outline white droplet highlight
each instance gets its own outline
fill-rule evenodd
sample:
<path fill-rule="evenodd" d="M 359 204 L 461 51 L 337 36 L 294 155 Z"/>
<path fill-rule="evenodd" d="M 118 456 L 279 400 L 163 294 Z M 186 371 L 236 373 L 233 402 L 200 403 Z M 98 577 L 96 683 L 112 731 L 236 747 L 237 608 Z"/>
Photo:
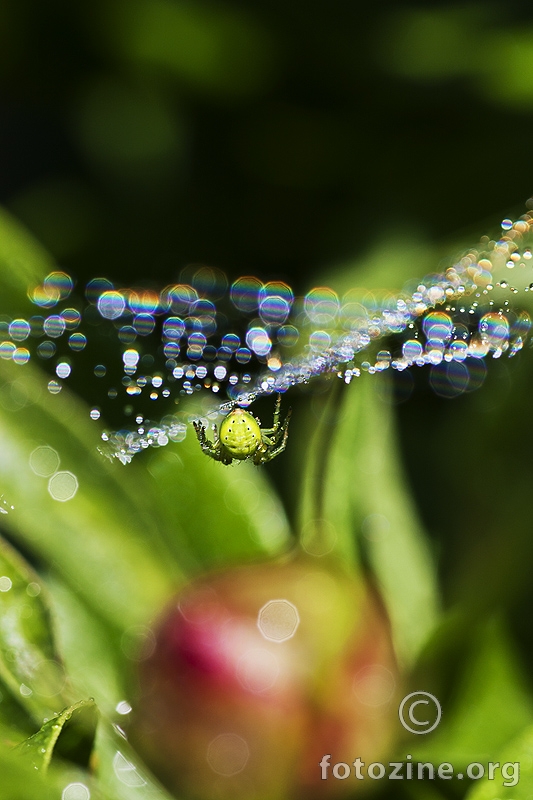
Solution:
<path fill-rule="evenodd" d="M 90 792 L 87 786 L 82 783 L 77 782 L 75 783 L 71 783 L 65 787 L 61 795 L 62 800 L 90 800 Z"/>
<path fill-rule="evenodd" d="M 48 477 L 52 475 L 58 470 L 60 463 L 60 457 L 56 450 L 47 445 L 35 448 L 30 455 L 29 462 L 31 470 L 37 475 L 41 477 Z"/>
<path fill-rule="evenodd" d="M 52 498 L 60 502 L 65 502 L 73 498 L 77 493 L 79 486 L 77 478 L 72 472 L 66 471 L 58 471 L 50 479 L 48 485 L 48 491 Z"/>
<path fill-rule="evenodd" d="M 132 787 L 138 787 L 146 785 L 146 782 L 140 774 L 134 764 L 127 760 L 123 754 L 119 751 L 117 751 L 113 760 L 113 766 L 115 774 L 120 781 L 127 786 Z"/>
<path fill-rule="evenodd" d="M 257 624 L 263 636 L 270 641 L 283 642 L 293 637 L 299 625 L 300 620 L 297 608 L 287 600 L 283 599 L 278 599 L 267 602 L 259 611 Z"/>

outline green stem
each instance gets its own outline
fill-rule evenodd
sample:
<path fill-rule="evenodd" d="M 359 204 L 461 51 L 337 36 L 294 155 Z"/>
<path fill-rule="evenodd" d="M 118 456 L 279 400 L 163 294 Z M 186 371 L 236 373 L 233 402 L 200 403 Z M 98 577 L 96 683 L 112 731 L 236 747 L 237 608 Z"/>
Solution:
<path fill-rule="evenodd" d="M 335 438 L 335 426 L 338 422 L 342 388 L 340 380 L 336 380 L 332 386 L 306 455 L 307 464 L 303 478 L 302 500 L 299 511 L 298 542 L 303 549 L 318 555 L 328 552 L 330 532 L 327 524 L 329 515 L 327 506 L 328 470 L 332 448 Z"/>

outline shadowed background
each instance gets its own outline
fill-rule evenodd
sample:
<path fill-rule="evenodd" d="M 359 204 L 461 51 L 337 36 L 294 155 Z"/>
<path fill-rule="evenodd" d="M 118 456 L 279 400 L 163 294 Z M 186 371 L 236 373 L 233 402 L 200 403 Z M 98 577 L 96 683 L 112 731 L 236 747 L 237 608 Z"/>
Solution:
<path fill-rule="evenodd" d="M 527 146 L 533 112 L 533 15 L 526 4 L 372 4 L 365 8 L 344 0 L 315 4 L 299 2 L 175 2 L 168 0 L 39 3 L 5 0 L 0 11 L 1 160 L 0 197 L 81 281 L 102 273 L 124 281 L 171 280 L 188 262 L 206 262 L 234 276 L 251 271 L 286 278 L 307 287 L 311 274 L 337 261 L 359 255 L 384 229 L 409 228 L 424 236 L 441 238 L 466 226 L 481 233 L 487 218 L 495 222 L 530 196 L 531 184 Z"/>
<path fill-rule="evenodd" d="M 403 253 L 396 276 L 392 254 L 387 278 L 391 289 L 437 268 L 441 258 L 486 233 L 496 234 L 501 217 L 521 213 L 533 187 L 529 141 L 533 123 L 533 13 L 526 3 L 375 3 L 363 8 L 347 0 L 319 4 L 266 0 L 207 3 L 148 0 L 81 2 L 4 0 L 0 8 L 0 202 L 20 218 L 80 285 L 101 274 L 123 285 L 160 285 L 177 280 L 187 264 L 207 264 L 224 270 L 230 281 L 243 274 L 287 281 L 300 293 L 353 261 L 353 280 L 367 286 L 375 258 L 381 267 L 395 248 Z M 498 611 L 505 619 L 504 628 L 531 674 L 530 571 L 533 564 L 530 529 L 530 395 L 533 385 L 531 352 L 514 360 L 488 363 L 488 376 L 481 390 L 450 401 L 434 395 L 425 370 L 413 370 L 408 387 L 398 384 L 396 393 L 405 468 L 439 564 L 447 605 L 468 607 L 472 625 Z M 267 468 L 291 508 L 290 453 Z M 459 668 L 450 648 L 442 680 L 453 688 Z M 295 462 L 306 443 L 302 428 L 291 440 Z M 456 643 L 459 651 L 471 635 L 465 626 Z M 295 391 L 290 403 L 297 408 L 302 400 Z"/>

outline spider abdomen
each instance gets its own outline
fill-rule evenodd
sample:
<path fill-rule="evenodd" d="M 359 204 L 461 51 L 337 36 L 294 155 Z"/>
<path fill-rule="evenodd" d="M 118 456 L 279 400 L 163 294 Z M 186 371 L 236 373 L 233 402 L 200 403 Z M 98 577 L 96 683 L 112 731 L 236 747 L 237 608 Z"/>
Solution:
<path fill-rule="evenodd" d="M 220 442 L 224 449 L 234 458 L 243 460 L 254 454 L 262 443 L 261 431 L 260 426 L 256 419 L 249 413 L 239 408 L 235 408 L 221 423 L 219 436 Z"/>

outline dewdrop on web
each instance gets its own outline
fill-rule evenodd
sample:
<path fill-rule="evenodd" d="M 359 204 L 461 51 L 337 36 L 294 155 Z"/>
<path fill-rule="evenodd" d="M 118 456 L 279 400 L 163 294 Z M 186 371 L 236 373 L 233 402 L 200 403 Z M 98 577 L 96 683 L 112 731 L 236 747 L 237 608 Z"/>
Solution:
<path fill-rule="evenodd" d="M 57 394 L 82 365 L 80 355 L 100 331 L 117 338 L 121 354 L 119 364 L 107 345 L 91 367 L 94 395 L 122 406 L 125 423 L 122 429 L 102 432 L 101 452 L 126 464 L 142 450 L 184 440 L 195 419 L 204 427 L 218 421 L 237 405 L 246 409 L 260 396 L 286 393 L 289 389 L 331 375 L 348 384 L 365 372 L 371 375 L 427 366 L 432 389 L 442 397 L 455 397 L 478 388 L 484 382 L 487 358 L 513 357 L 531 341 L 530 293 L 533 289 L 533 210 L 515 220 L 503 219 L 499 238 L 483 237 L 477 246 L 466 250 L 448 268 L 408 283 L 400 292 L 375 296 L 352 289 L 340 297 L 332 288 L 317 285 L 299 298 L 285 281 L 264 282 L 255 276 L 242 276 L 230 285 L 223 271 L 209 267 L 185 268 L 180 282 L 159 290 L 116 287 L 108 278 L 95 278 L 87 283 L 83 300 L 74 295 L 74 280 L 64 272 L 53 272 L 28 292 L 37 312 L 28 319 L 17 317 L 0 320 L 0 357 L 23 367 L 31 359 L 51 363 L 54 377 L 48 382 L 48 391 Z M 90 417 L 96 423 L 102 415 L 99 403 L 91 404 Z M 161 415 L 156 408 L 183 405 L 184 409 Z M 153 403 L 154 414 L 145 411 Z"/>

